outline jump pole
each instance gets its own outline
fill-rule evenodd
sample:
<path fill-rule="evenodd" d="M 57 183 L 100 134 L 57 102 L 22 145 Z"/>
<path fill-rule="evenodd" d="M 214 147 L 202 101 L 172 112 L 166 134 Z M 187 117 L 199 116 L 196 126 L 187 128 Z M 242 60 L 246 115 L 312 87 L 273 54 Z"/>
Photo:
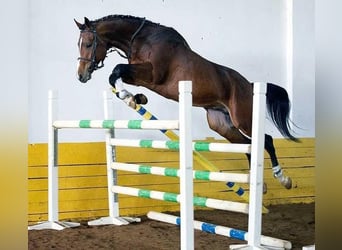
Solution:
<path fill-rule="evenodd" d="M 213 224 L 200 221 L 194 220 L 194 229 L 198 230 L 213 234 L 221 235 L 227 237 L 247 241 L 249 233 L 245 231 L 237 229 L 227 227 Z M 261 235 L 261 245 L 270 246 L 276 249 L 292 249 L 292 244 L 288 241 L 267 236 Z M 180 217 L 163 213 L 153 211 L 147 212 L 147 217 L 151 219 L 176 225 L 180 226 Z"/>
<path fill-rule="evenodd" d="M 248 244 L 246 245 L 231 245 L 229 249 L 246 249 L 250 250 L 261 249 L 266 249 L 261 244 L 262 199 L 263 191 L 262 193 L 264 162 L 264 132 L 265 122 L 266 100 L 266 83 L 255 83 L 253 93 L 253 113 L 252 136 L 251 168 L 250 173 L 251 173 L 250 184 L 250 197 L 249 212 L 248 227 L 249 233 L 247 238 Z M 165 194 L 156 194 L 156 196 L 162 196 Z M 181 227 L 183 222 L 181 219 Z M 181 217 L 183 216 L 181 212 Z"/>
<path fill-rule="evenodd" d="M 160 200 L 172 202 L 176 202 L 181 204 L 182 207 L 182 201 L 181 199 L 183 195 L 181 189 L 181 194 L 166 192 L 157 191 L 130 187 L 122 186 L 114 185 L 116 186 L 112 186 L 112 191 L 116 193 L 144 198 Z M 203 197 L 192 196 L 187 201 L 192 202 L 194 206 L 204 207 L 223 210 L 236 212 L 248 214 L 248 204 L 246 203 L 236 202 Z M 192 184 L 192 177 L 191 182 Z"/>
<path fill-rule="evenodd" d="M 132 164 L 113 162 L 111 167 L 116 170 L 126 171 L 144 174 L 148 174 L 164 176 L 173 177 L 180 177 L 180 170 L 175 168 L 169 167 L 163 167 L 144 165 Z M 192 177 L 196 180 L 200 180 L 228 182 L 230 181 L 242 183 L 249 183 L 249 174 L 231 173 L 214 172 L 208 171 L 193 170 Z"/>
<path fill-rule="evenodd" d="M 54 122 L 53 125 L 56 128 L 83 128 L 106 129 L 142 129 L 147 130 L 149 129 L 154 130 L 162 128 L 163 129 L 178 129 L 179 127 L 178 121 L 174 120 L 162 120 L 164 121 L 156 120 L 118 120 L 106 119 L 104 120 L 59 120 Z M 109 137 L 112 138 L 114 137 Z"/>
<path fill-rule="evenodd" d="M 111 140 L 111 145 L 116 146 L 134 147 L 147 148 L 162 149 L 177 150 L 181 151 L 181 141 L 164 140 L 134 139 L 119 139 L 115 138 Z M 222 152 L 245 153 L 251 153 L 251 148 L 249 144 L 241 144 L 221 143 L 199 142 L 190 142 L 191 146 L 193 150 L 197 151 L 212 152 Z"/>
<path fill-rule="evenodd" d="M 142 106 L 139 104 L 132 105 L 127 99 L 122 100 L 130 107 L 140 114 L 144 119 L 149 120 L 158 120 L 158 118 L 151 113 Z M 215 166 L 197 151 L 193 151 L 193 154 L 194 160 L 207 169 L 211 171 L 215 171 L 216 172 L 220 170 Z M 244 191 L 238 184 L 234 183 L 230 183 L 230 185 L 229 186 L 227 182 L 227 186 L 231 189 L 243 199 L 248 202 L 248 196 Z M 159 130 L 163 133 L 171 140 L 179 141 L 179 136 L 169 129 L 165 129 L 167 130 Z M 115 95 L 118 91 L 114 88 L 112 88 L 112 91 Z M 265 207 L 265 211 L 267 211 L 268 213 L 268 211 Z M 129 94 L 132 96 L 131 92 Z"/>
<path fill-rule="evenodd" d="M 130 95 L 122 100 L 128 105 L 126 106 L 128 106 L 133 109 L 143 117 L 144 119 L 149 120 L 158 120 L 158 118 L 151 113 L 142 106 L 139 104 L 132 103 L 131 98 L 132 94 L 128 92 L 126 92 Z M 193 157 L 197 162 L 208 170 L 217 172 L 220 170 L 215 166 L 197 151 L 193 151 Z M 227 182 L 226 185 L 229 189 L 233 190 L 236 194 L 246 201 L 248 202 L 249 198 L 245 191 L 241 186 L 234 182 Z M 177 141 L 179 140 L 179 136 L 169 129 L 164 129 L 166 130 L 159 130 L 166 135 L 169 139 Z M 263 205 L 263 213 L 267 213 L 270 211 L 265 207 Z M 115 95 L 118 92 L 116 88 L 112 87 L 112 91 Z"/>

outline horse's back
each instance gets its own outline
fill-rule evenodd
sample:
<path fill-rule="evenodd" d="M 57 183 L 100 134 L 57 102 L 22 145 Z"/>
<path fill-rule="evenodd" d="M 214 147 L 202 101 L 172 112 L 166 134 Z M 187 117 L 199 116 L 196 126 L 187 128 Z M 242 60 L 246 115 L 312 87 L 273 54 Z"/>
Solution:
<path fill-rule="evenodd" d="M 154 84 L 166 86 L 165 88 L 178 85 L 178 81 L 183 80 L 191 80 L 193 83 L 193 91 L 194 105 L 201 106 L 212 105 L 219 102 L 225 102 L 234 95 L 241 95 L 248 96 L 252 88 L 250 83 L 238 72 L 225 66 L 214 63 L 203 57 L 191 49 L 182 35 L 178 33 L 175 29 L 162 26 L 155 29 L 154 32 L 148 32 L 148 36 L 145 42 L 148 49 L 145 54 L 145 59 L 151 63 L 153 67 L 154 80 Z M 167 95 L 165 90 L 158 90 L 163 95 Z M 172 94 L 172 99 L 176 98 L 176 94 Z M 176 90 L 175 86 L 171 88 Z"/>

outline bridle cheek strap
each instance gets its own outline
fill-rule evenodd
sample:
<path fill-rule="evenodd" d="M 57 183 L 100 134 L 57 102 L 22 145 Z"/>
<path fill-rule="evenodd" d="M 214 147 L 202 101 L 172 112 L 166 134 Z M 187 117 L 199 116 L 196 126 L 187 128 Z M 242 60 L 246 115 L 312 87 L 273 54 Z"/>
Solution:
<path fill-rule="evenodd" d="M 98 42 L 98 37 L 96 31 L 97 30 L 82 30 L 81 33 L 84 32 L 89 32 L 93 33 L 94 39 L 92 47 L 92 50 L 91 59 L 86 58 L 82 57 L 78 57 L 77 59 L 83 61 L 91 62 L 91 64 L 89 68 L 90 73 L 91 72 L 103 67 L 104 65 L 103 60 L 99 61 L 99 63 L 96 62 L 96 50 Z"/>
<path fill-rule="evenodd" d="M 86 32 L 90 32 L 92 33 L 94 37 L 94 41 L 92 47 L 92 52 L 91 59 L 86 58 L 82 57 L 78 57 L 78 60 L 84 61 L 91 62 L 91 64 L 89 68 L 90 73 L 91 72 L 101 68 L 104 66 L 104 59 L 98 62 L 100 63 L 97 63 L 96 60 L 96 52 L 98 41 L 98 37 L 96 31 L 97 30 L 92 29 L 90 30 L 82 30 L 81 33 Z M 143 18 L 142 22 L 138 28 L 134 33 L 131 38 L 129 43 L 130 45 L 128 53 L 128 57 L 123 55 L 117 50 L 116 49 L 108 51 L 108 53 L 115 51 L 122 57 L 128 59 L 130 59 L 131 55 L 131 48 L 134 40 L 138 33 L 140 32 L 144 25 L 147 19 Z"/>

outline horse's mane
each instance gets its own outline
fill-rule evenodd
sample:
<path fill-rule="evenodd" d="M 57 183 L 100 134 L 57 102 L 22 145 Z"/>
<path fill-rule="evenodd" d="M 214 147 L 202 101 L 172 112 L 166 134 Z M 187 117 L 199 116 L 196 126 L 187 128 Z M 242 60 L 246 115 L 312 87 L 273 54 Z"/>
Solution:
<path fill-rule="evenodd" d="M 127 19 L 141 22 L 144 18 L 128 15 L 119 15 L 115 14 L 117 15 L 110 15 L 91 21 L 91 24 L 96 25 L 100 22 L 107 21 L 111 21 L 117 19 Z M 157 26 L 161 28 L 164 28 L 173 32 L 169 32 L 166 34 L 173 37 L 177 37 L 178 41 L 180 41 L 186 46 L 189 48 L 191 48 L 190 47 L 186 41 L 183 37 L 183 36 L 179 34 L 176 30 L 171 27 L 169 27 L 162 25 L 158 23 L 155 23 L 149 20 L 145 19 L 145 24 L 148 24 Z"/>
<path fill-rule="evenodd" d="M 117 15 L 109 15 L 95 20 L 91 21 L 91 23 L 96 24 L 99 22 L 106 21 L 110 21 L 114 19 L 129 19 L 139 21 L 143 20 L 145 18 L 139 17 L 128 15 L 119 15 L 115 14 Z M 151 21 L 146 19 L 145 22 L 145 23 L 152 24 L 160 26 L 163 26 L 158 23 L 155 23 Z"/>

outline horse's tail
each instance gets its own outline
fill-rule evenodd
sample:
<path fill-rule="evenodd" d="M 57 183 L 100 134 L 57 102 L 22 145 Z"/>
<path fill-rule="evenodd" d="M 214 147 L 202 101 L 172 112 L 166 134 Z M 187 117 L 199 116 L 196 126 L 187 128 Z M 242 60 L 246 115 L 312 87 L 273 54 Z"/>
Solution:
<path fill-rule="evenodd" d="M 286 138 L 299 143 L 299 139 L 292 135 L 290 131 L 289 121 L 290 105 L 290 101 L 287 93 L 285 89 L 279 86 L 275 85 L 271 83 L 267 83 L 267 92 L 266 97 L 267 109 L 270 116 L 273 122 L 283 136 Z"/>

